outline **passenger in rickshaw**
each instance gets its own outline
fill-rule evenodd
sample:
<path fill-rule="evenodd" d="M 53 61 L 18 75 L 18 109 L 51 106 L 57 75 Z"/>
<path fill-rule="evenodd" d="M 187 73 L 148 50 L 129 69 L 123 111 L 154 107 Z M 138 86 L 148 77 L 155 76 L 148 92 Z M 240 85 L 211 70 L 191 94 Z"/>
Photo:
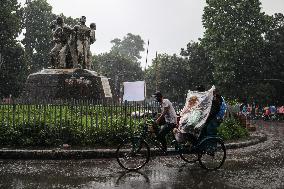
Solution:
<path fill-rule="evenodd" d="M 210 112 L 208 117 L 205 123 L 205 125 L 202 129 L 201 131 L 200 138 L 201 139 L 205 138 L 207 136 L 216 136 L 217 134 L 217 128 L 219 127 L 223 120 L 226 112 L 227 106 L 223 97 L 220 95 L 218 90 L 216 88 L 213 92 L 213 98 Z"/>
<path fill-rule="evenodd" d="M 190 138 L 189 135 L 192 135 L 194 132 L 194 127 L 197 123 L 199 120 L 201 116 L 201 111 L 198 107 L 199 101 L 197 96 L 191 96 L 183 109 L 180 114 L 180 119 L 178 125 L 178 127 L 173 130 L 175 137 L 178 142 L 182 142 L 187 141 L 188 138 Z"/>
<path fill-rule="evenodd" d="M 225 114 L 226 108 L 226 104 L 224 100 L 215 88 L 216 87 L 212 87 L 207 93 L 199 88 L 198 92 L 202 93 L 208 97 L 199 100 L 197 96 L 191 96 L 185 106 L 180 115 L 181 117 L 177 128 L 173 130 L 175 137 L 178 142 L 183 142 L 193 138 L 197 138 L 197 135 L 200 133 L 198 140 L 201 140 L 207 136 L 217 136 L 217 129 L 222 121 Z M 199 141 L 194 141 L 189 141 L 194 144 Z M 190 137 L 190 135 L 195 135 L 196 137 Z M 204 104 L 204 99 L 208 100 Z"/>

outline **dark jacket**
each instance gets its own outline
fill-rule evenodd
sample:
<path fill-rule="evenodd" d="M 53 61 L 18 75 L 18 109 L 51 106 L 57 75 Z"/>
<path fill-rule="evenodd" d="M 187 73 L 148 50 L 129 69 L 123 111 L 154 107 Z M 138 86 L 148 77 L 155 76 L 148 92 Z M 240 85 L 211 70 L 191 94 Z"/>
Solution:
<path fill-rule="evenodd" d="M 223 100 L 222 99 L 221 95 L 216 94 L 213 98 L 212 103 L 211 109 L 208 117 L 206 123 L 207 121 L 207 123 L 213 119 L 215 119 L 220 110 L 222 103 Z"/>

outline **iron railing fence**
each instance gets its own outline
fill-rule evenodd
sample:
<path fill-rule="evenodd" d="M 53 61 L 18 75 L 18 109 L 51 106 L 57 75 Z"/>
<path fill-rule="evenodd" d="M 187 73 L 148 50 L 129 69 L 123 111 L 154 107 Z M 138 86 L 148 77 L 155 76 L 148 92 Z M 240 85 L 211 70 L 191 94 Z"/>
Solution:
<path fill-rule="evenodd" d="M 24 129 L 29 129 L 27 127 L 34 127 L 40 124 L 45 127 L 56 127 L 62 130 L 66 127 L 70 127 L 75 126 L 79 129 L 84 130 L 114 130 L 122 126 L 128 126 L 131 130 L 135 130 L 140 123 L 144 121 L 143 116 L 155 112 L 160 112 L 160 108 L 158 103 L 152 101 L 132 102 L 124 101 L 126 102 L 118 102 L 110 100 L 78 100 L 74 99 L 70 100 L 53 100 L 49 99 L 43 100 L 33 100 L 33 101 L 21 99 L 15 99 L 8 102 L 0 102 L 0 126 L 4 127 L 26 127 Z M 183 105 L 175 103 L 173 103 L 176 111 L 180 111 Z"/>

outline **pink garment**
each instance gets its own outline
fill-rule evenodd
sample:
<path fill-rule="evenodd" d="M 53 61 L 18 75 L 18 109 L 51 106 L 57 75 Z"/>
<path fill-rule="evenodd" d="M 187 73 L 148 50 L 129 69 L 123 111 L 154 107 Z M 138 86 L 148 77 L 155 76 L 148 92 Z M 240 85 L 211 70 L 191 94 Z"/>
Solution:
<path fill-rule="evenodd" d="M 252 110 L 251 106 L 248 106 L 247 108 L 247 112 L 251 112 L 251 108 Z"/>
<path fill-rule="evenodd" d="M 282 106 L 278 108 L 278 113 L 283 114 L 284 114 L 284 106 Z"/>
<path fill-rule="evenodd" d="M 267 115 L 267 117 L 270 113 L 269 109 L 268 109 L 266 110 L 265 111 L 265 115 Z"/>

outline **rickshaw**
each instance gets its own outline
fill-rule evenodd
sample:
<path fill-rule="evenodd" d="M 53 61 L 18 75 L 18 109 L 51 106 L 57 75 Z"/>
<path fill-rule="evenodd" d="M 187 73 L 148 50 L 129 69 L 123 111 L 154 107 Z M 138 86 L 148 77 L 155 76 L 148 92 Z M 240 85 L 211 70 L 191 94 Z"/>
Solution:
<path fill-rule="evenodd" d="M 203 107 L 204 116 L 200 119 L 198 123 L 195 127 L 194 131 L 186 133 L 182 133 L 182 139 L 177 139 L 176 136 L 172 143 L 174 147 L 174 151 L 172 151 L 171 154 L 178 154 L 184 162 L 190 163 L 199 162 L 200 166 L 205 169 L 210 170 L 215 170 L 220 168 L 224 164 L 226 157 L 226 148 L 223 141 L 220 137 L 216 136 L 208 136 L 202 139 L 199 131 L 200 131 L 205 122 L 211 107 L 211 104 L 208 102 L 212 102 L 214 86 L 210 90 L 203 93 L 199 93 L 195 91 L 189 91 L 187 99 L 188 98 L 193 95 L 199 95 Z M 162 154 L 166 155 L 170 153 L 166 151 L 164 151 L 160 143 L 157 139 L 153 127 L 155 127 L 155 122 L 153 117 L 148 117 L 145 121 L 141 126 L 141 132 L 136 136 L 124 139 L 118 146 L 116 152 L 116 158 L 120 166 L 125 169 L 131 171 L 138 170 L 145 166 L 149 162 L 151 154 L 152 147 L 156 147 Z"/>

